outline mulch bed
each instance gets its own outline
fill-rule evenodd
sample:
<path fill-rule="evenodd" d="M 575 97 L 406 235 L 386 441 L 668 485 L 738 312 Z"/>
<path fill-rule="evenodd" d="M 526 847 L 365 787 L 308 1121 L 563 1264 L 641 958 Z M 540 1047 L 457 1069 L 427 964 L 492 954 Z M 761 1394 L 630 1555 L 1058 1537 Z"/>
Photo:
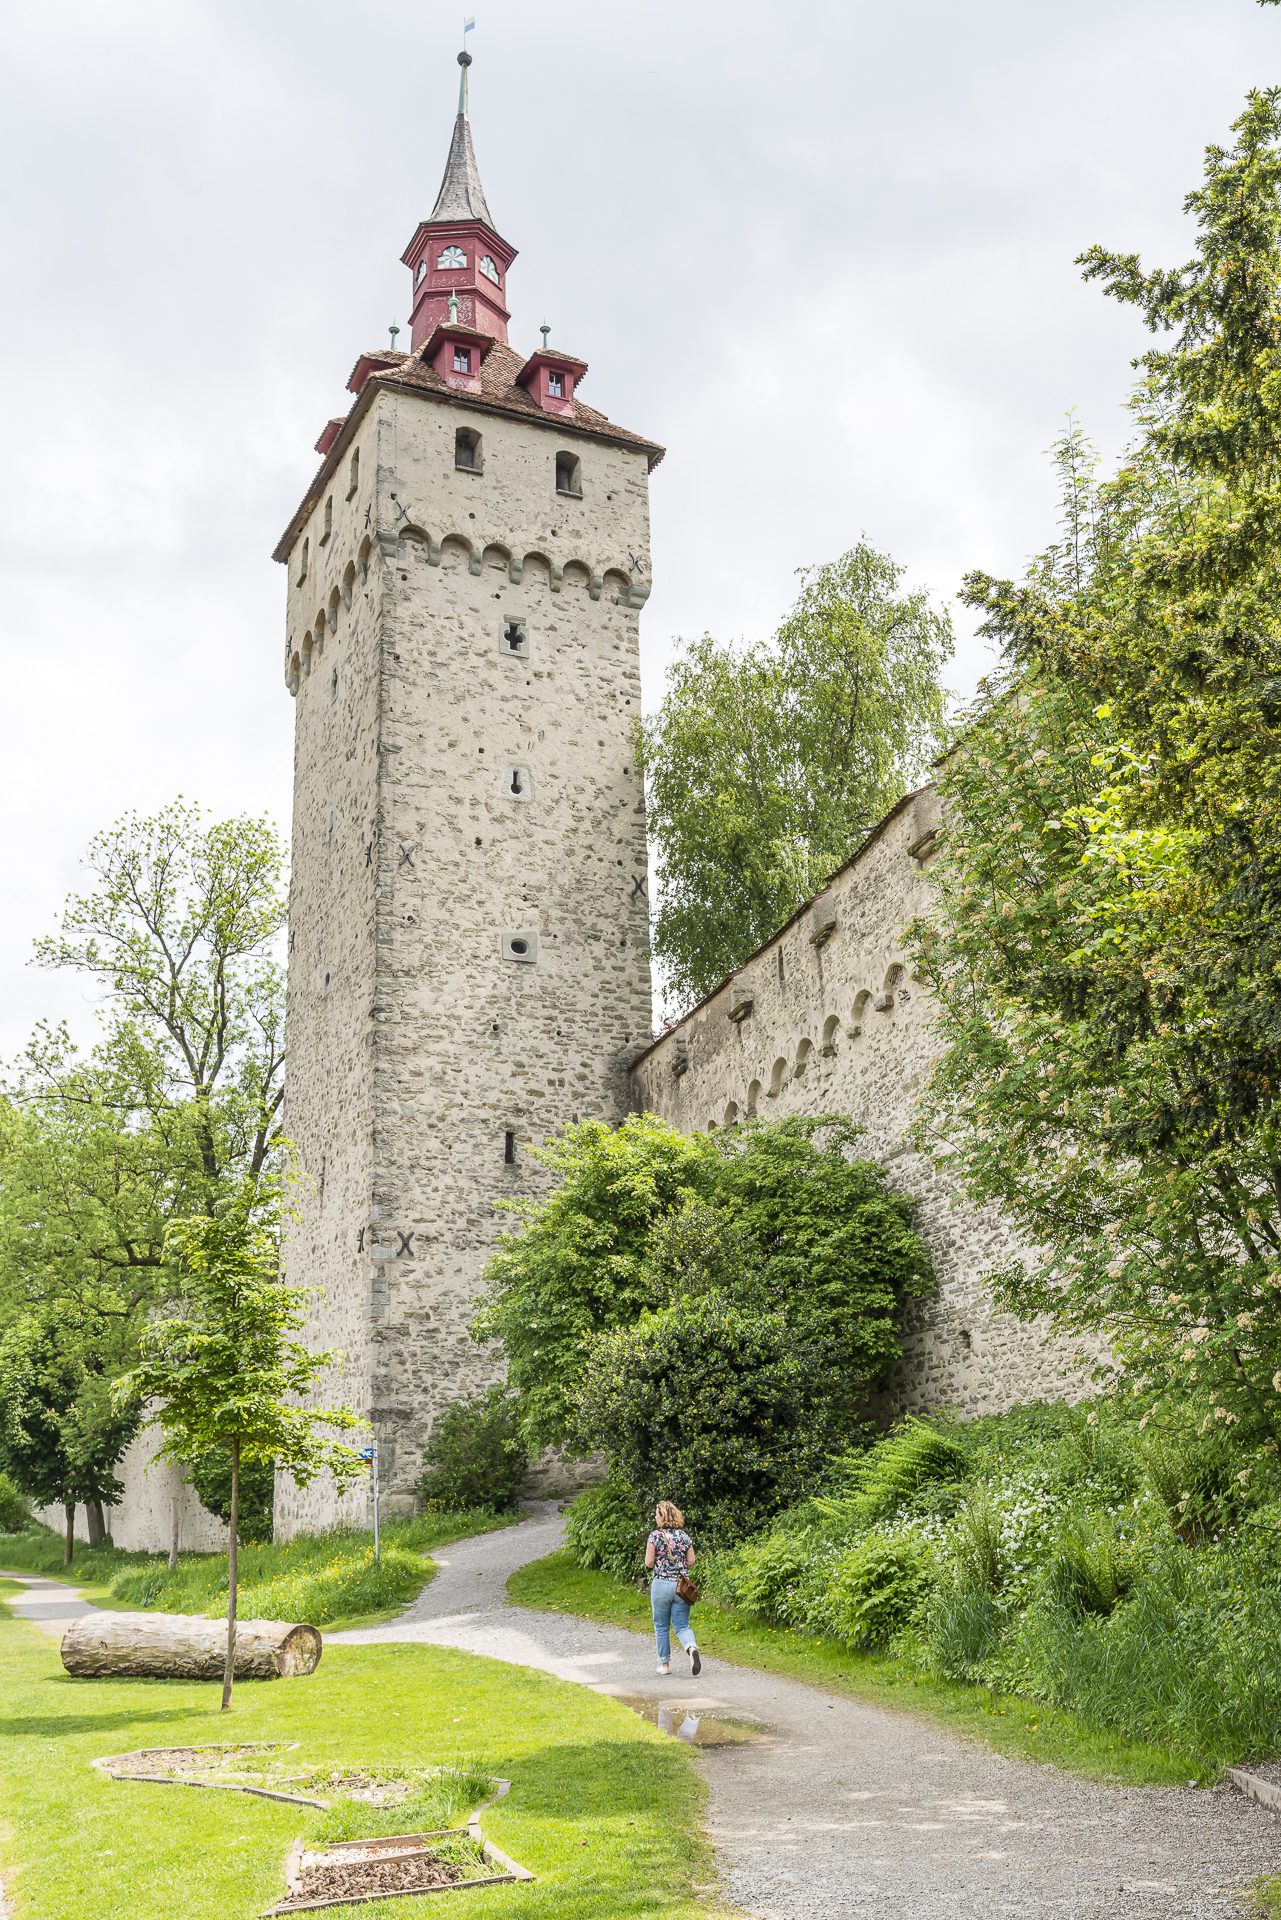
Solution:
<path fill-rule="evenodd" d="M 456 1883 L 465 1877 L 460 1868 L 434 1854 L 421 1852 L 399 1857 L 386 1857 L 319 1865 L 302 1869 L 297 1897 L 309 1900 L 423 1890 Z"/>

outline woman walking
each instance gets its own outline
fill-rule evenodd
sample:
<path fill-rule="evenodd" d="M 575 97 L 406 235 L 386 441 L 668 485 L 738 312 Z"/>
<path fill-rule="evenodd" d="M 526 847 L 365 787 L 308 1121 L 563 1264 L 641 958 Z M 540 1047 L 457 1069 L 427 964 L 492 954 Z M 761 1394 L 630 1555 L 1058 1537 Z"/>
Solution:
<path fill-rule="evenodd" d="M 672 1631 L 689 1656 L 693 1676 L 702 1670 L 699 1650 L 689 1624 L 689 1602 L 679 1591 L 679 1585 L 691 1586 L 686 1575 L 695 1562 L 695 1549 L 684 1527 L 684 1515 L 671 1502 L 658 1503 L 655 1514 L 656 1525 L 647 1542 L 645 1564 L 651 1571 L 651 1607 L 655 1633 L 659 1675 L 670 1673 L 670 1635 Z"/>

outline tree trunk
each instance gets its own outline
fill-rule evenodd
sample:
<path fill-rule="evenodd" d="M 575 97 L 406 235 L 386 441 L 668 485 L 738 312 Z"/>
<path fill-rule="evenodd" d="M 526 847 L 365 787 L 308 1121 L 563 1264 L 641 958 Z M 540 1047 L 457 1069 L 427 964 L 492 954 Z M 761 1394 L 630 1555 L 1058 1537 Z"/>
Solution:
<path fill-rule="evenodd" d="M 224 1676 L 221 1710 L 228 1710 L 231 1704 L 235 1662 L 237 1591 L 237 1535 L 240 1457 L 240 1441 L 237 1437 L 232 1443 L 232 1469 L 230 1515 L 228 1620 Z"/>
<path fill-rule="evenodd" d="M 171 1501 L 171 1527 L 168 1566 L 170 1571 L 177 1569 L 179 1537 L 179 1505 L 177 1496 L 172 1496 Z"/>
<path fill-rule="evenodd" d="M 69 1566 L 73 1561 L 75 1506 L 75 1501 L 63 1503 L 66 1519 L 64 1565 Z"/>
<path fill-rule="evenodd" d="M 101 1547 L 106 1537 L 106 1525 L 101 1499 L 92 1499 L 85 1502 L 87 1519 L 88 1543 L 91 1548 Z"/>
<path fill-rule="evenodd" d="M 206 1679 L 225 1674 L 228 1622 L 198 1616 L 93 1611 L 76 1619 L 62 1639 L 62 1660 L 68 1672 L 83 1676 L 138 1676 Z M 237 1679 L 306 1676 L 315 1670 L 322 1653 L 322 1634 L 309 1624 L 247 1619 L 238 1624 L 234 1648 Z"/>

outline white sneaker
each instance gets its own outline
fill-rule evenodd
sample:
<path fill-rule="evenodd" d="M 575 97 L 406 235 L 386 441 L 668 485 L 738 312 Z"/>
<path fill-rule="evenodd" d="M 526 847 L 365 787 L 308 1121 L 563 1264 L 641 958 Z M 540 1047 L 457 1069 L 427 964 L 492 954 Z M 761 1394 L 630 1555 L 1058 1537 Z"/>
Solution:
<path fill-rule="evenodd" d="M 666 1675 L 670 1673 L 670 1663 L 666 1663 L 659 1661 L 656 1670 L 659 1675 Z"/>
<path fill-rule="evenodd" d="M 695 1645 L 688 1650 L 691 1663 L 691 1669 L 692 1675 L 697 1676 L 701 1670 L 701 1661 L 698 1647 Z"/>

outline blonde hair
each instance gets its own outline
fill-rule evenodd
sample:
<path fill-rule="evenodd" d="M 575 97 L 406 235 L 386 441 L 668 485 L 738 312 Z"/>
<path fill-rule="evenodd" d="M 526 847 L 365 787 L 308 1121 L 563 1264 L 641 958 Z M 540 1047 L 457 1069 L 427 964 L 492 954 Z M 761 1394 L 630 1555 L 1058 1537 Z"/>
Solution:
<path fill-rule="evenodd" d="M 684 1514 L 670 1501 L 663 1501 L 657 1504 L 655 1516 L 656 1524 L 659 1529 L 678 1529 L 684 1527 Z"/>

